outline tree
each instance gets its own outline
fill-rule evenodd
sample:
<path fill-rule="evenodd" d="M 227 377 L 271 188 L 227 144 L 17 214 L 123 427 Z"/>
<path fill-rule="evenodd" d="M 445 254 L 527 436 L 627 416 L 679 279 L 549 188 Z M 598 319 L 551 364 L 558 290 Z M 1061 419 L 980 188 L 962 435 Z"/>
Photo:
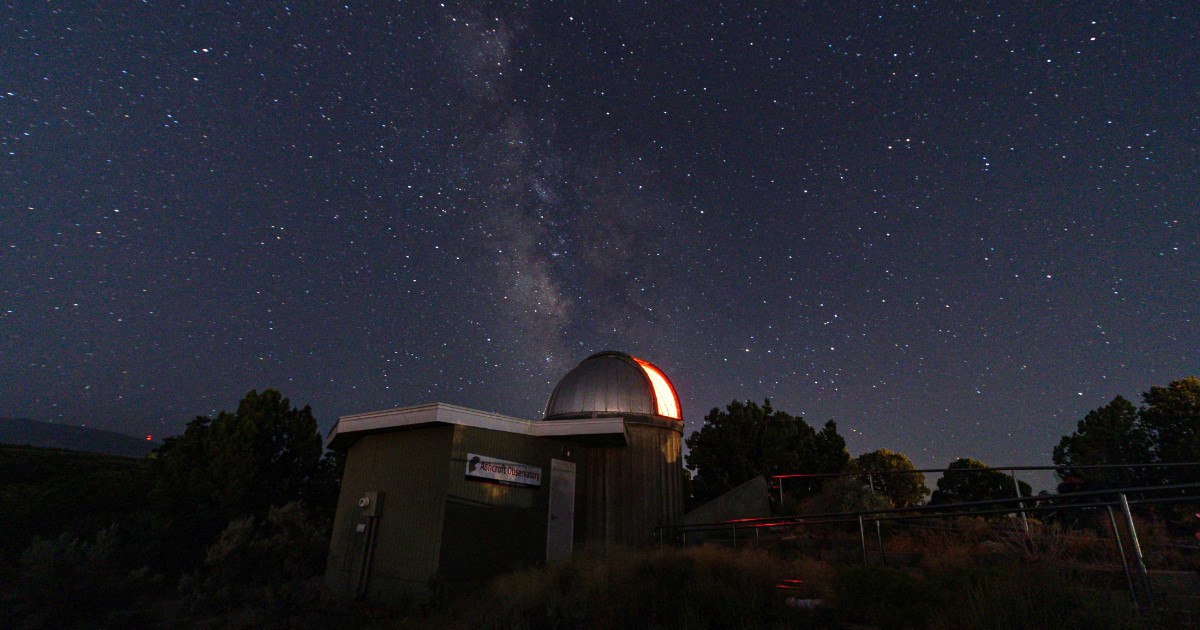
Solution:
<path fill-rule="evenodd" d="M 816 435 L 813 453 L 813 464 L 817 470 L 828 473 L 849 471 L 853 458 L 849 455 L 844 438 L 838 434 L 836 422 L 829 419 Z"/>
<path fill-rule="evenodd" d="M 1140 411 L 1140 418 L 1153 440 L 1155 455 L 1158 461 L 1166 463 L 1185 462 L 1200 462 L 1200 378 L 1189 377 L 1171 382 L 1167 387 L 1154 386 L 1143 394 L 1144 407 Z M 1195 467 L 1167 469 L 1162 476 L 1167 482 L 1182 483 L 1200 480 L 1200 471 Z"/>
<path fill-rule="evenodd" d="M 1166 387 L 1154 386 L 1142 394 L 1143 406 L 1138 410 L 1127 400 L 1119 396 L 1107 405 L 1088 413 L 1071 435 L 1064 436 L 1054 450 L 1053 458 L 1056 465 L 1065 466 L 1058 475 L 1066 481 L 1073 481 L 1076 487 L 1087 483 L 1104 486 L 1194 482 L 1200 479 L 1200 467 L 1185 467 L 1158 469 L 1083 469 L 1070 467 L 1092 464 L 1183 463 L 1200 462 L 1200 378 L 1188 377 L 1169 383 Z"/>
<path fill-rule="evenodd" d="M 883 495 L 871 491 L 868 485 L 855 477 L 845 476 L 829 478 L 822 486 L 820 492 L 813 496 L 808 505 L 808 512 L 816 514 L 827 514 L 876 510 L 892 507 L 888 499 Z"/>
<path fill-rule="evenodd" d="M 703 426 L 687 438 L 687 465 L 694 473 L 692 480 L 692 498 L 697 503 L 708 501 L 756 476 L 798 472 L 817 473 L 847 471 L 851 459 L 845 448 L 845 441 L 837 432 L 836 422 L 830 421 L 818 433 L 801 418 L 776 410 L 767 399 L 761 406 L 753 402 L 732 402 L 723 410 L 713 408 L 705 418 Z M 815 492 L 819 483 L 806 488 L 797 482 L 791 489 L 807 494 Z"/>
<path fill-rule="evenodd" d="M 937 482 L 937 489 L 933 492 L 930 503 L 932 505 L 999 499 L 1015 498 L 1013 479 L 1001 471 L 993 469 L 980 461 L 970 458 L 956 460 L 948 465 L 948 469 Z M 1018 485 L 1021 497 L 1031 496 L 1032 490 L 1028 483 L 1020 481 Z"/>
<path fill-rule="evenodd" d="M 321 598 L 320 577 L 323 573 L 329 535 L 328 529 L 298 502 L 290 502 L 282 506 L 270 508 L 265 520 L 260 521 L 253 516 L 234 518 L 207 551 L 205 558 L 206 576 L 186 582 L 192 589 L 188 594 L 194 603 L 215 611 L 239 611 L 242 617 L 256 612 L 260 618 L 249 620 L 252 625 L 275 625 L 289 627 Z"/>
<path fill-rule="evenodd" d="M 270 507 L 298 501 L 323 514 L 330 503 L 329 495 L 336 492 L 336 473 L 334 461 L 322 458 L 323 443 L 310 407 L 297 409 L 277 391 L 268 389 L 260 393 L 251 390 L 239 403 L 236 413 L 220 412 L 215 419 L 201 416 L 189 422 L 183 435 L 169 438 L 151 455 L 151 502 L 152 558 L 167 570 L 186 571 L 198 566 L 208 548 L 232 519 L 248 516 L 264 519 Z"/>
<path fill-rule="evenodd" d="M 866 483 L 873 484 L 876 492 L 887 498 L 893 507 L 908 507 L 922 503 L 931 492 L 925 485 L 925 478 L 922 473 L 912 472 L 915 468 L 910 459 L 902 454 L 883 449 L 879 449 L 859 456 L 854 463 L 855 470 L 865 473 L 878 472 L 889 473 L 861 477 Z"/>
<path fill-rule="evenodd" d="M 1076 431 L 1068 436 L 1064 436 L 1053 450 L 1053 462 L 1062 467 L 1057 473 L 1063 481 L 1077 480 L 1074 485 L 1089 484 L 1093 486 L 1138 485 L 1149 481 L 1151 473 L 1148 469 L 1071 469 L 1071 465 L 1125 464 L 1149 463 L 1153 461 L 1151 435 L 1143 423 L 1135 406 L 1120 395 L 1107 405 L 1091 411 L 1078 423 Z"/>
<path fill-rule="evenodd" d="M 152 598 L 161 594 L 161 580 L 146 568 L 130 564 L 125 541 L 114 528 L 100 530 L 93 538 L 80 538 L 66 531 L 54 539 L 34 538 L 14 567 L 4 567 L 4 587 L 0 589 L 0 627 L 17 628 L 148 627 L 159 627 L 163 622 L 154 618 Z"/>

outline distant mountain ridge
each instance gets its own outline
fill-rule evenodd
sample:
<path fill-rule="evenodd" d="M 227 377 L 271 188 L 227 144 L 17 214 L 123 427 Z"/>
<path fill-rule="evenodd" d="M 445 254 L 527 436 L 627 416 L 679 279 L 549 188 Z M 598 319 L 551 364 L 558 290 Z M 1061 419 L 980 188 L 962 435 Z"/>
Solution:
<path fill-rule="evenodd" d="M 24 418 L 0 418 L 0 444 L 26 445 L 45 448 L 53 448 L 131 457 L 145 457 L 158 444 L 120 433 L 84 427 L 50 423 Z"/>

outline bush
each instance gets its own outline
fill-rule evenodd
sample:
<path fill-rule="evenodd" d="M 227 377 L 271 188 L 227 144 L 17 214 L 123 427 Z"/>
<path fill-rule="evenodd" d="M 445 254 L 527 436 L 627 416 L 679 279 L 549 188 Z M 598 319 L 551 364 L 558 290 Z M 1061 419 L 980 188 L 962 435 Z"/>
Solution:
<path fill-rule="evenodd" d="M 130 514 L 138 509 L 144 495 L 143 473 L 147 466 L 146 460 L 79 452 L 0 444 L 0 512 L 4 527 L 0 540 L 0 566 L 12 568 L 35 537 L 54 538 L 65 532 L 69 534 L 68 538 L 93 539 L 98 531 L 115 523 L 126 524 Z"/>
<path fill-rule="evenodd" d="M 180 589 L 187 598 L 193 613 L 202 616 L 209 614 L 224 618 L 223 625 L 237 627 L 257 627 L 269 622 L 290 626 L 296 623 L 296 617 L 323 605 L 324 589 L 320 578 L 328 542 L 328 523 L 312 520 L 301 503 L 291 502 L 283 506 L 270 508 L 266 521 L 259 523 L 252 515 L 232 520 L 219 538 L 207 551 L 204 571 L 182 579 Z"/>
<path fill-rule="evenodd" d="M 831 478 L 824 483 L 820 492 L 809 501 L 808 508 L 813 513 L 839 513 L 865 511 L 884 509 L 892 507 L 888 499 L 881 494 L 874 493 L 864 484 L 852 477 Z"/>
<path fill-rule="evenodd" d="M 833 613 L 838 620 L 867 624 L 884 628 L 1005 628 L 1139 628 L 1136 614 L 1126 594 L 1088 587 L 1079 577 L 1057 564 L 1040 562 L 1014 563 L 964 568 L 922 577 L 883 566 L 858 566 L 843 570 L 834 581 Z"/>
<path fill-rule="evenodd" d="M 12 574 L 11 585 L 6 585 L 0 598 L 0 626 L 16 628 L 123 627 L 133 625 L 147 625 L 151 622 L 149 601 L 160 591 L 161 579 L 146 568 L 130 569 L 129 555 L 114 528 L 99 531 L 94 540 L 84 540 L 67 533 L 53 540 L 35 538 L 26 549 Z"/>
<path fill-rule="evenodd" d="M 1092 588 L 1084 585 L 1081 579 L 1059 565 L 1048 563 L 1014 563 L 1009 565 L 965 570 L 940 576 L 935 580 L 941 591 L 947 594 L 948 601 L 941 614 L 934 618 L 933 628 L 1084 628 L 1141 628 L 1127 594 Z"/>
<path fill-rule="evenodd" d="M 789 621 L 803 618 L 807 613 L 788 609 L 775 584 L 782 578 L 804 579 L 797 571 L 816 567 L 811 563 L 793 563 L 761 553 L 749 551 L 738 552 L 711 547 L 682 550 L 672 549 L 652 552 L 610 551 L 605 555 L 590 554 L 578 558 L 572 563 L 522 571 L 496 579 L 462 627 L 543 629 L 548 628 L 765 628 L 787 626 Z"/>
<path fill-rule="evenodd" d="M 937 600 L 932 589 L 924 580 L 899 570 L 877 565 L 860 565 L 841 570 L 834 582 L 833 606 L 839 618 L 878 626 L 882 628 L 915 628 L 924 627 L 937 608 Z"/>

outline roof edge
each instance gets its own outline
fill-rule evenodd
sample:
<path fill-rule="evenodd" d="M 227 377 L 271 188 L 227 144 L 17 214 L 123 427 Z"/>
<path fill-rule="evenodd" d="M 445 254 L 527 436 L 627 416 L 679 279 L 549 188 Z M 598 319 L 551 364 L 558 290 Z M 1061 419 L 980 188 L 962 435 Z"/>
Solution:
<path fill-rule="evenodd" d="M 438 425 L 457 425 L 541 437 L 612 436 L 619 438 L 621 443 L 628 443 L 626 422 L 633 419 L 622 416 L 566 421 L 526 420 L 439 402 L 406 407 L 360 413 L 340 417 L 327 434 L 326 447 L 335 450 L 344 450 L 364 435 Z"/>

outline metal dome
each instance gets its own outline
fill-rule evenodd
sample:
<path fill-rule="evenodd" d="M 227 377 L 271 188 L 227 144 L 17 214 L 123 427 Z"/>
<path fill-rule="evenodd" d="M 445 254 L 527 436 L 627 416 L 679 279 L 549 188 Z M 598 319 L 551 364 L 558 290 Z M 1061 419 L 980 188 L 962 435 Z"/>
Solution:
<path fill-rule="evenodd" d="M 626 414 L 660 416 L 679 420 L 681 416 L 678 398 L 669 380 L 659 369 L 650 363 L 621 352 L 607 351 L 589 356 L 561 379 L 549 399 L 545 411 L 545 419 L 563 419 L 589 417 L 596 415 Z"/>

